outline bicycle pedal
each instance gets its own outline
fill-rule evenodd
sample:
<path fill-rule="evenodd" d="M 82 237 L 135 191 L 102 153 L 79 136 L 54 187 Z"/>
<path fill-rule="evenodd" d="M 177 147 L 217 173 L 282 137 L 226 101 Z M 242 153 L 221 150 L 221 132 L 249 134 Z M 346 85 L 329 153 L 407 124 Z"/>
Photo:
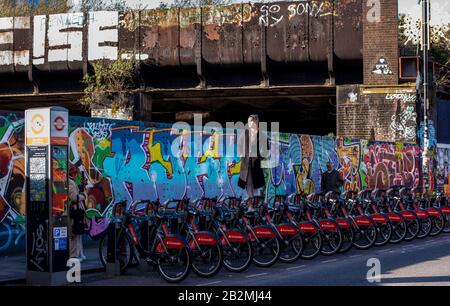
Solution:
<path fill-rule="evenodd" d="M 148 264 L 152 264 L 155 262 L 149 257 L 145 258 L 144 261 Z"/>

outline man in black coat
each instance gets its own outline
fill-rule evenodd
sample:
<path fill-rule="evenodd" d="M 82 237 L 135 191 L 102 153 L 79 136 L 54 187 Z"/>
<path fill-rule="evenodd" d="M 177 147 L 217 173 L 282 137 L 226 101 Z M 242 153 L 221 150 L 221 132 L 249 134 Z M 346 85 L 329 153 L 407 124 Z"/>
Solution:
<path fill-rule="evenodd" d="M 259 119 L 257 115 L 251 115 L 248 119 L 248 126 L 244 131 L 238 140 L 238 154 L 241 159 L 240 175 L 238 183 L 238 186 L 246 191 L 248 197 L 259 196 L 262 188 L 265 184 L 264 172 L 261 166 L 261 160 L 260 141 L 267 142 L 266 136 L 258 131 L 259 127 Z"/>
<path fill-rule="evenodd" d="M 327 171 L 322 174 L 321 179 L 321 190 L 323 194 L 325 194 L 330 191 L 340 193 L 340 187 L 344 185 L 344 181 L 338 171 L 334 169 L 333 163 L 328 161 L 327 166 Z"/>

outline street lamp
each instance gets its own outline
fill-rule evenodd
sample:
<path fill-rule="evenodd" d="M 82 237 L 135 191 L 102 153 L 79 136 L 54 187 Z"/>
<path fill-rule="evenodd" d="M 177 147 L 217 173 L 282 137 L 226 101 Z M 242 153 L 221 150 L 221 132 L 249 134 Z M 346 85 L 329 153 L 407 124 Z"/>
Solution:
<path fill-rule="evenodd" d="M 428 186 L 428 166 L 429 162 L 428 157 L 429 137 L 428 132 L 428 119 L 429 97 L 428 88 L 429 72 L 428 63 L 430 43 L 429 34 L 429 17 L 430 5 L 429 0 L 419 0 L 419 5 L 422 1 L 422 30 L 421 49 L 423 52 L 423 97 L 424 105 L 423 112 L 424 116 L 423 119 L 424 129 L 422 158 L 423 186 L 423 191 L 427 190 Z"/>

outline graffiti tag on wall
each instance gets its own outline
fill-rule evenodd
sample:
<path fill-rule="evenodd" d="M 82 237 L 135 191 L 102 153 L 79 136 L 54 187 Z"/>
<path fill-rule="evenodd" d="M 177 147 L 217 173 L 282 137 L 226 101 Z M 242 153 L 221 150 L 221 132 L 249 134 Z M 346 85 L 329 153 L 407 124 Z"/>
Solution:
<path fill-rule="evenodd" d="M 444 191 L 446 195 L 450 196 L 450 147 L 446 146 L 438 145 L 436 152 L 436 182 L 437 188 Z"/>

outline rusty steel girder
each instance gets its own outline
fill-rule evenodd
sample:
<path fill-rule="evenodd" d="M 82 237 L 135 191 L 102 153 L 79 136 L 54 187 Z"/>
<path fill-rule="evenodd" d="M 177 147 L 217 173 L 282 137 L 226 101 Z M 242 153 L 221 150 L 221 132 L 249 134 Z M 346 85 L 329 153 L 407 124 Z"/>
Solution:
<path fill-rule="evenodd" d="M 327 0 L 323 1 L 285 2 L 244 4 L 235 4 L 224 6 L 207 6 L 195 8 L 175 8 L 168 10 L 147 10 L 139 12 L 127 12 L 121 15 L 121 26 L 119 30 L 119 49 L 131 51 L 143 55 L 145 64 L 158 66 L 196 65 L 198 57 L 209 64 L 232 65 L 260 63 L 262 55 L 266 55 L 272 62 L 287 63 L 297 63 L 327 61 L 331 53 L 341 60 L 362 60 L 362 24 L 361 20 L 362 4 L 357 0 Z M 139 42 L 129 42 L 132 38 L 131 32 L 137 33 Z"/>
<path fill-rule="evenodd" d="M 0 18 L 0 73 L 26 71 L 31 63 L 36 69 L 46 71 L 82 69 L 83 64 L 103 58 L 114 60 L 120 57 L 134 56 L 149 66 L 180 66 L 197 65 L 200 60 L 213 65 L 236 65 L 261 63 L 264 57 L 273 62 L 280 63 L 298 63 L 328 61 L 331 54 L 342 60 L 362 60 L 362 2 L 357 0 L 320 0 L 315 1 L 234 4 L 225 6 L 206 6 L 195 8 L 183 8 L 159 9 L 123 12 L 96 12 L 63 14 L 44 16 L 16 16 Z"/>
<path fill-rule="evenodd" d="M 134 58 L 140 62 L 144 76 L 141 86 L 159 87 L 148 80 L 157 75 L 165 87 L 178 86 L 172 81 L 174 77 L 187 87 L 196 87 L 194 79 L 200 80 L 200 87 L 224 73 L 223 79 L 236 79 L 232 86 L 243 86 L 241 80 L 248 78 L 247 84 L 274 84 L 273 80 L 287 76 L 287 80 L 279 82 L 295 85 L 310 81 L 315 84 L 324 82 L 324 72 L 329 84 L 334 84 L 334 69 L 348 64 L 353 65 L 362 61 L 362 22 L 363 2 L 358 0 L 313 0 L 309 1 L 234 4 L 223 6 L 207 6 L 192 8 L 157 9 L 121 12 L 113 11 L 103 11 L 31 16 L 0 17 L 0 92 L 15 88 L 14 92 L 27 91 L 31 83 L 33 92 L 52 91 L 54 87 L 80 91 L 82 75 L 87 73 L 91 63 L 100 60 L 114 61 L 120 58 Z M 307 77 L 297 78 L 299 69 Z M 26 80 L 23 85 L 17 85 L 20 80 Z"/>

